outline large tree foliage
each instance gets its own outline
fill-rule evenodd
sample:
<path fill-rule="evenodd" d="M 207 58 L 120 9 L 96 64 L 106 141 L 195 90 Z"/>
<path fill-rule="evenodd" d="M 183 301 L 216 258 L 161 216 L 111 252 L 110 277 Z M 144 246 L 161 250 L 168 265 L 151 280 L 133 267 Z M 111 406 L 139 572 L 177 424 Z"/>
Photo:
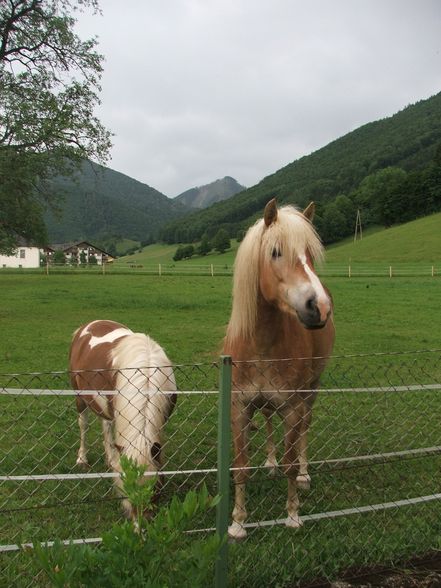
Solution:
<path fill-rule="evenodd" d="M 103 57 L 96 50 L 97 39 L 81 40 L 75 32 L 75 11 L 85 9 L 98 10 L 97 0 L 0 0 L 0 251 L 9 252 L 13 250 L 19 237 L 40 242 L 46 237 L 42 216 L 45 205 L 55 206 L 59 195 L 50 194 L 46 180 L 56 174 L 70 174 L 85 157 L 106 162 L 110 147 L 110 135 L 93 113 L 99 101 L 100 82 Z"/>

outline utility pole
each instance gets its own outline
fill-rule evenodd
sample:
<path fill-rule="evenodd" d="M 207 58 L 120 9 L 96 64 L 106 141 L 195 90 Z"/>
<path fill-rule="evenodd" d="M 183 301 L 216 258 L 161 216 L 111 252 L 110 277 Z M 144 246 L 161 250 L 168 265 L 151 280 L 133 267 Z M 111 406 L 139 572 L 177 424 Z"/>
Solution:
<path fill-rule="evenodd" d="M 358 209 L 357 208 L 357 213 L 356 220 L 354 236 L 354 243 L 357 239 L 357 234 L 359 238 L 361 241 L 362 239 L 362 227 L 360 210 Z"/>

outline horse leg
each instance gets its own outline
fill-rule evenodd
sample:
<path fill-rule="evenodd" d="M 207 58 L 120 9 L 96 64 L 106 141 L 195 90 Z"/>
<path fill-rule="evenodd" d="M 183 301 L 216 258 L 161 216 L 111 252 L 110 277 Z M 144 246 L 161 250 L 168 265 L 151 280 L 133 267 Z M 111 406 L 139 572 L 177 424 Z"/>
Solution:
<path fill-rule="evenodd" d="M 307 395 L 304 402 L 304 412 L 301 424 L 301 428 L 299 442 L 299 473 L 296 480 L 298 488 L 305 490 L 309 490 L 311 481 L 310 475 L 308 473 L 307 446 L 308 442 L 307 437 L 312 418 L 312 406 L 316 396 L 316 393 Z"/>
<path fill-rule="evenodd" d="M 276 455 L 276 446 L 274 440 L 274 433 L 272 421 L 272 411 L 264 408 L 265 409 L 261 409 L 265 419 L 265 424 L 267 435 L 266 446 L 267 458 L 264 467 L 269 469 L 268 476 L 275 476 L 277 469 L 278 465 Z"/>
<path fill-rule="evenodd" d="M 285 444 L 283 459 L 283 466 L 284 472 L 288 479 L 288 495 L 286 507 L 288 516 L 285 523 L 287 527 L 298 528 L 303 524 L 298 514 L 299 506 L 299 501 L 297 491 L 297 484 L 296 480 L 299 470 L 298 458 L 299 452 L 299 442 L 301 426 L 301 414 L 293 408 L 288 411 L 284 411 L 283 415 L 285 434 L 284 440 Z"/>
<path fill-rule="evenodd" d="M 242 405 L 237 406 L 232 405 L 232 429 L 234 449 L 234 456 L 233 465 L 234 469 L 235 501 L 232 516 L 232 523 L 228 529 L 228 533 L 229 537 L 237 541 L 245 538 L 247 534 L 244 525 L 247 515 L 245 503 L 245 488 L 249 473 L 247 469 L 249 467 L 248 446 L 248 434 L 251 416 L 249 409 Z"/>
<path fill-rule="evenodd" d="M 103 438 L 103 442 L 106 458 L 107 465 L 114 470 L 118 470 L 119 457 L 114 442 L 113 426 L 113 422 L 106 419 L 102 419 Z"/>
<path fill-rule="evenodd" d="M 76 463 L 79 466 L 85 468 L 89 467 L 87 459 L 87 446 L 86 439 L 88 427 L 88 421 L 87 404 L 80 396 L 76 396 L 76 404 L 78 412 L 78 421 L 80 432 L 80 449 L 79 447 Z"/>

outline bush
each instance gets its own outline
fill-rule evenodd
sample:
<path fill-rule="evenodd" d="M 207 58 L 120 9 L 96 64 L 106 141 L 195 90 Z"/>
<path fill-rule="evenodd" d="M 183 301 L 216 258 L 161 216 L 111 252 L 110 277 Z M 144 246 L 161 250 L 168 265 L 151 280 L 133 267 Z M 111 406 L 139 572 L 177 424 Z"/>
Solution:
<path fill-rule="evenodd" d="M 179 261 L 183 259 L 183 255 L 184 249 L 182 246 L 179 246 L 176 251 L 173 257 L 174 262 L 175 261 Z"/>
<path fill-rule="evenodd" d="M 33 558 L 39 568 L 43 570 L 52 586 L 63 587 L 113 588 L 196 587 L 204 587 L 212 584 L 215 563 L 219 549 L 226 539 L 221 539 L 216 535 L 200 540 L 183 533 L 191 527 L 192 520 L 198 515 L 213 508 L 218 502 L 218 498 L 210 498 L 205 486 L 198 492 L 190 491 L 181 502 L 175 495 L 169 505 L 159 508 L 153 520 L 147 521 L 142 515 L 138 515 L 135 526 L 130 520 L 115 526 L 103 536 L 102 546 L 96 547 L 85 545 L 79 546 L 71 544 L 66 547 L 59 540 L 51 548 L 34 541 Z M 151 509 L 156 480 L 151 478 L 141 484 L 145 468 L 123 456 L 121 460 L 123 491 L 139 514 Z"/>
<path fill-rule="evenodd" d="M 213 246 L 216 251 L 223 253 L 228 249 L 230 249 L 231 245 L 230 240 L 228 234 L 225 229 L 220 229 L 215 236 L 213 240 Z"/>
<path fill-rule="evenodd" d="M 53 255 L 53 263 L 57 265 L 64 265 L 66 262 L 66 260 L 64 252 L 61 250 L 56 250 Z"/>
<path fill-rule="evenodd" d="M 201 242 L 197 249 L 197 253 L 203 256 L 207 255 L 212 249 L 212 245 L 209 241 L 207 234 L 203 234 Z"/>

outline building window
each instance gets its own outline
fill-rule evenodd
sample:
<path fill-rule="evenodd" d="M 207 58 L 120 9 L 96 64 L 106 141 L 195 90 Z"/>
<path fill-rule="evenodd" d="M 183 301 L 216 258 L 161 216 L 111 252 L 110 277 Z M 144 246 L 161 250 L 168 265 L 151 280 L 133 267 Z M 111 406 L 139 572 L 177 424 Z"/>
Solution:
<path fill-rule="evenodd" d="M 23 259 L 25 258 L 26 251 L 24 250 L 26 249 L 20 249 L 20 258 Z"/>

